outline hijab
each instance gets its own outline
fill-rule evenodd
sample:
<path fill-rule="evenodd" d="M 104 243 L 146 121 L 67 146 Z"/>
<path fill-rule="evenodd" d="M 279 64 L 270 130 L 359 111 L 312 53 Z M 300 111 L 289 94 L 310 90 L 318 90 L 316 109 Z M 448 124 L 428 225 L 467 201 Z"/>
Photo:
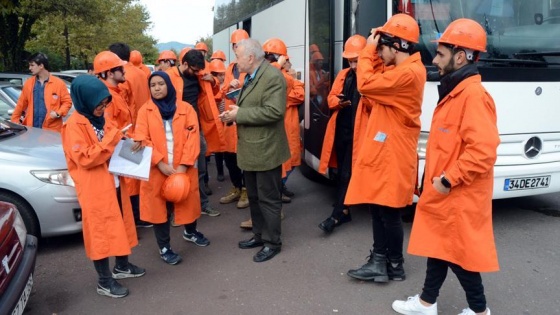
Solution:
<path fill-rule="evenodd" d="M 86 117 L 95 128 L 102 131 L 105 123 L 104 115 L 98 117 L 93 114 L 96 107 L 98 107 L 103 100 L 108 97 L 110 102 L 112 97 L 104 83 L 94 76 L 90 75 L 82 75 L 75 78 L 72 82 L 70 90 L 74 108 L 77 112 Z"/>
<path fill-rule="evenodd" d="M 177 103 L 176 91 L 174 87 L 171 82 L 170 78 L 168 74 L 162 71 L 156 71 L 151 74 L 148 81 L 150 87 L 151 80 L 154 76 L 158 76 L 164 79 L 167 87 L 167 95 L 162 99 L 155 99 L 152 95 L 151 98 L 158 108 L 163 119 L 166 120 L 172 119 L 176 110 L 176 101 Z"/>

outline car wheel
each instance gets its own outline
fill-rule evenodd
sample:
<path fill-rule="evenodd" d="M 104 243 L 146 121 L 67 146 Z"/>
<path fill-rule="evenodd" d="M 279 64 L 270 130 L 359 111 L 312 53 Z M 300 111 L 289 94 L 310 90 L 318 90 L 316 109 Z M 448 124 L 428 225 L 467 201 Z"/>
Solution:
<path fill-rule="evenodd" d="M 37 218 L 32 208 L 25 200 L 18 196 L 14 194 L 8 192 L 0 191 L 0 201 L 8 202 L 14 204 L 17 208 L 23 220 L 27 230 L 27 233 L 36 237 L 40 237 L 40 226 Z"/>

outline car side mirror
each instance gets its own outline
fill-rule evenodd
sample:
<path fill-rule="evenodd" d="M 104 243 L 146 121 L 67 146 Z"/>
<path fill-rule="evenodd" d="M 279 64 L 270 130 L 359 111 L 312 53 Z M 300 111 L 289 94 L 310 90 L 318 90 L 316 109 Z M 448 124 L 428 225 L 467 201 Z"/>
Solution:
<path fill-rule="evenodd" d="M 544 17 L 543 19 L 543 14 L 539 13 L 536 13 L 534 16 L 534 18 L 535 24 L 540 25 L 543 23 Z"/>

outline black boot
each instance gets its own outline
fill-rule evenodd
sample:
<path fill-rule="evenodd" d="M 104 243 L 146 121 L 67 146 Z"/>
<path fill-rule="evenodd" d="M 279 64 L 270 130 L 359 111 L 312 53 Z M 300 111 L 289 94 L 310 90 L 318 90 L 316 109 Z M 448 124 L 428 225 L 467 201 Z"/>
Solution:
<path fill-rule="evenodd" d="M 403 258 L 395 260 L 391 259 L 387 259 L 387 270 L 388 276 L 390 280 L 398 281 L 402 281 L 406 279 L 406 276 L 405 271 L 403 267 L 404 260 Z"/>
<path fill-rule="evenodd" d="M 99 277 L 97 288 L 97 293 L 101 295 L 117 298 L 119 298 L 127 296 L 129 292 L 128 289 L 120 285 L 117 281 L 113 279 L 112 274 L 109 268 L 109 258 L 105 258 L 100 260 L 94 260 L 94 265 Z"/>
<path fill-rule="evenodd" d="M 378 254 L 370 251 L 368 262 L 360 268 L 358 269 L 349 270 L 347 273 L 348 276 L 361 280 L 372 280 L 375 282 L 388 282 L 389 278 L 387 272 L 387 260 L 386 255 Z"/>

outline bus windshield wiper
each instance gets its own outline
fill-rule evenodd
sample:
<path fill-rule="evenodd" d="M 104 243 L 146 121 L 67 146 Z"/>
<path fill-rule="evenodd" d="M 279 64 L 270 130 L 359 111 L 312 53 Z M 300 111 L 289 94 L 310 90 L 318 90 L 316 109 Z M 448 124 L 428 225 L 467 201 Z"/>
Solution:
<path fill-rule="evenodd" d="M 522 52 L 514 53 L 513 55 L 514 57 L 533 56 L 560 56 L 560 51 L 545 51 L 541 52 Z"/>
<path fill-rule="evenodd" d="M 537 66 L 560 65 L 560 63 L 552 63 L 541 60 L 518 59 L 512 58 L 480 58 L 479 60 L 486 63 L 507 64 L 511 65 L 536 66 Z"/>

